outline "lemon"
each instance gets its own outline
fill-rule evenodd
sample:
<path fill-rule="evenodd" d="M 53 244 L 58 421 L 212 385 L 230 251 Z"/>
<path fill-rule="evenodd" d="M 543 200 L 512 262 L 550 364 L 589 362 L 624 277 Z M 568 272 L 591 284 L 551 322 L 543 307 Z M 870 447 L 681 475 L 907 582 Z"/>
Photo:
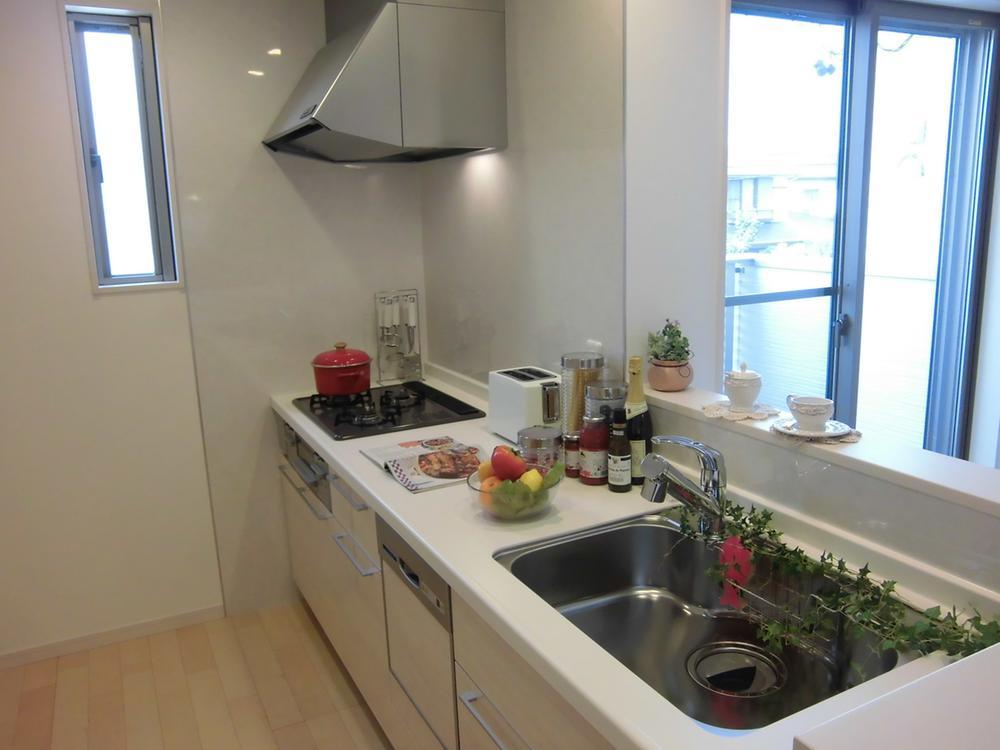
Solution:
<path fill-rule="evenodd" d="M 538 491 L 541 489 L 543 482 L 543 475 L 536 469 L 530 469 L 521 476 L 518 480 L 526 485 L 533 493 Z"/>

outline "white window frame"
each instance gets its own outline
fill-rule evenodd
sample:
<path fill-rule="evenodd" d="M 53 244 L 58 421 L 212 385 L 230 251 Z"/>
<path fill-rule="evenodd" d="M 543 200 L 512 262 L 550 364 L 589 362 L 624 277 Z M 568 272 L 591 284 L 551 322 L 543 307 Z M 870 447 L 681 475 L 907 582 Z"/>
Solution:
<path fill-rule="evenodd" d="M 141 290 L 183 289 L 181 245 L 173 191 L 172 157 L 166 88 L 158 55 L 159 29 L 158 6 L 153 2 L 135 0 L 135 6 L 124 6 L 110 0 L 106 6 L 63 5 L 64 50 L 74 132 L 79 146 L 77 153 L 89 264 L 95 293 L 117 293 Z M 143 129 L 143 139 L 155 264 L 155 273 L 129 276 L 110 276 L 99 185 L 94 162 L 90 157 L 93 136 L 85 64 L 76 27 L 77 22 L 129 27 L 136 45 L 137 76 Z"/>

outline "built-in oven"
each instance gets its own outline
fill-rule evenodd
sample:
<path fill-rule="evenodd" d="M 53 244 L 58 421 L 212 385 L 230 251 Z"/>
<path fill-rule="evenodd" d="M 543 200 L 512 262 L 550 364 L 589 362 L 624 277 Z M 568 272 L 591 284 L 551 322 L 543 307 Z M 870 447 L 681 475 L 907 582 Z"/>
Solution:
<path fill-rule="evenodd" d="M 390 671 L 445 750 L 457 750 L 458 739 L 450 597 L 450 586 L 381 518 L 376 516 L 376 529 L 383 565 L 383 581 L 389 665 Z"/>
<path fill-rule="evenodd" d="M 279 424 L 279 438 L 282 450 L 290 466 L 329 512 L 333 513 L 330 480 L 330 473 L 326 461 L 315 452 L 295 431 L 290 425 L 281 420 Z"/>

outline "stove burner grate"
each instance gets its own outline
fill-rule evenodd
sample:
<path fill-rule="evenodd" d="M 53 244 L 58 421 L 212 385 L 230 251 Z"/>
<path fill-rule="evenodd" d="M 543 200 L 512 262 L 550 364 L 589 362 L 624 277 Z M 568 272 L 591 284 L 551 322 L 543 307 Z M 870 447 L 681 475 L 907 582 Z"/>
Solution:
<path fill-rule="evenodd" d="M 358 394 L 346 395 L 333 395 L 313 394 L 309 400 L 310 408 L 317 414 L 327 412 L 361 408 L 365 410 L 374 410 L 374 399 L 370 390 Z"/>
<path fill-rule="evenodd" d="M 420 382 L 411 382 L 389 386 L 379 386 L 359 394 L 344 396 L 326 396 L 317 394 L 295 400 L 296 406 L 308 415 L 336 440 L 342 440 L 391 432 L 398 430 L 450 423 L 484 416 L 483 412 Z"/>
<path fill-rule="evenodd" d="M 385 410 L 394 410 L 398 412 L 402 409 L 420 405 L 424 402 L 425 398 L 423 394 L 412 391 L 405 389 L 388 389 L 381 394 L 379 400 L 380 406 Z"/>

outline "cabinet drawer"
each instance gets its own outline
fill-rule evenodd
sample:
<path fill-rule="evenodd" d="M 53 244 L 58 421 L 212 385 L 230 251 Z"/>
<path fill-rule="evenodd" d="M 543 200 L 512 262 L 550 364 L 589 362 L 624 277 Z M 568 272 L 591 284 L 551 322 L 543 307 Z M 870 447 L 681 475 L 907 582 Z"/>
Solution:
<path fill-rule="evenodd" d="M 318 562 L 330 514 L 318 501 L 309 489 L 288 466 L 280 465 L 282 493 L 293 578 L 302 593 L 311 604 L 321 595 L 323 583 Z"/>
<path fill-rule="evenodd" d="M 355 510 L 342 494 L 332 493 L 339 518 L 334 518 L 315 497 L 293 470 L 282 466 L 282 494 L 293 575 L 295 582 L 360 691 L 394 746 L 411 750 L 442 750 L 442 746 L 389 671 L 381 568 L 376 539 L 374 512 L 370 509 Z"/>
<path fill-rule="evenodd" d="M 327 476 L 331 492 L 331 501 L 333 513 L 336 517 L 347 529 L 351 530 L 353 514 L 366 510 L 367 506 L 343 478 L 331 470 Z"/>
<path fill-rule="evenodd" d="M 356 542 L 372 560 L 378 562 L 380 557 L 376 531 L 375 512 L 366 506 L 365 510 L 354 510 L 352 514 L 352 534 Z"/>
<path fill-rule="evenodd" d="M 612 746 L 518 654 L 463 601 L 453 593 L 452 601 L 455 659 L 496 710 L 523 741 L 536 750 L 611 750 Z"/>
<path fill-rule="evenodd" d="M 351 597 L 353 580 L 350 565 L 341 549 L 336 545 L 335 540 L 347 534 L 346 530 L 334 517 L 328 521 L 323 537 L 318 546 L 318 553 L 316 561 L 322 581 L 322 589 L 318 595 L 318 601 L 308 600 L 334 648 L 346 664 L 344 656 L 352 647 L 354 639 L 354 627 L 351 621 L 352 612 Z"/>
<path fill-rule="evenodd" d="M 530 748 L 461 667 L 456 664 L 457 703 L 460 750 L 532 750 Z"/>

